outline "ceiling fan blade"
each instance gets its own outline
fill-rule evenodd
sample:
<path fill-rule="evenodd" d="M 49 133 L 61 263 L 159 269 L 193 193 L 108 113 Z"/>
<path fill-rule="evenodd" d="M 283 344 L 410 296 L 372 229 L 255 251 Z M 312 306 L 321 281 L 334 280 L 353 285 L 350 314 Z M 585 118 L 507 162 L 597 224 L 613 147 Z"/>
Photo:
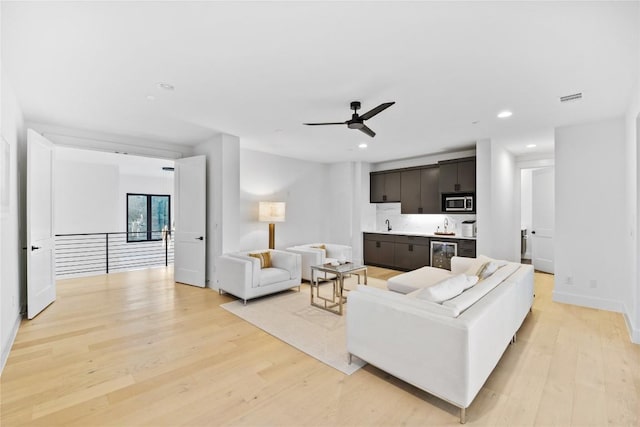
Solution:
<path fill-rule="evenodd" d="M 347 123 L 345 122 L 328 122 L 324 123 L 302 123 L 305 125 L 315 126 L 320 125 L 341 125 Z"/>
<path fill-rule="evenodd" d="M 374 116 L 396 103 L 394 102 L 389 102 L 381 104 L 380 105 L 361 115 L 360 118 L 363 120 L 367 120 Z"/>
<path fill-rule="evenodd" d="M 370 129 L 370 128 L 363 124 L 361 128 L 359 128 L 359 130 L 371 137 L 373 137 L 377 134 L 375 132 Z"/>

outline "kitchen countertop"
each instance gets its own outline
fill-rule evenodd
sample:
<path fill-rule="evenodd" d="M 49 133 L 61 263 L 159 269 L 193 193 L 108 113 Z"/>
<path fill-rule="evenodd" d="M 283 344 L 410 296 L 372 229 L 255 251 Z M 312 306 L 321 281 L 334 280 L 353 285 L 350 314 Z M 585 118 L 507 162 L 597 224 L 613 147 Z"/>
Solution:
<path fill-rule="evenodd" d="M 451 239 L 457 239 L 476 240 L 476 237 L 464 237 L 460 234 L 450 235 L 437 235 L 433 233 L 412 232 L 400 231 L 390 230 L 392 231 L 363 231 L 364 233 L 387 234 L 393 235 L 414 236 L 434 238 Z"/>

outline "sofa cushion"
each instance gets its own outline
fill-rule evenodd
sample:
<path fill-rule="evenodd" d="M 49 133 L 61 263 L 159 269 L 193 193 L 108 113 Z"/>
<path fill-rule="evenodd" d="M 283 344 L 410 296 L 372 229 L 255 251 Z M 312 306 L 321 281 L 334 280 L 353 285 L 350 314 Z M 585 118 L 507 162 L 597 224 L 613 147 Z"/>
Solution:
<path fill-rule="evenodd" d="M 442 303 L 442 305 L 450 307 L 461 313 L 472 305 L 505 280 L 519 268 L 520 264 L 514 263 L 509 263 L 499 269 L 492 275 L 486 279 L 479 281 L 476 285 L 459 295 Z"/>
<path fill-rule="evenodd" d="M 431 286 L 451 276 L 451 273 L 447 270 L 431 267 L 421 267 L 421 268 L 405 273 L 399 275 L 388 279 L 387 284 L 388 289 L 400 293 L 406 294 L 425 287 Z"/>
<path fill-rule="evenodd" d="M 253 253 L 249 253 L 248 256 L 256 258 L 260 260 L 260 265 L 262 269 L 272 267 L 271 256 L 270 252 L 268 251 L 264 251 L 266 252 Z"/>
<path fill-rule="evenodd" d="M 272 284 L 281 282 L 286 281 L 290 279 L 290 274 L 287 270 L 276 268 L 270 267 L 272 268 L 263 268 L 260 273 L 260 279 L 259 277 L 258 287 L 267 286 Z"/>
<path fill-rule="evenodd" d="M 431 286 L 419 290 L 415 295 L 416 298 L 430 301 L 438 303 L 448 300 L 461 294 L 464 290 L 469 288 L 475 284 L 478 280 L 477 276 L 468 276 L 464 274 L 460 274 L 445 279 Z"/>
<path fill-rule="evenodd" d="M 403 295 L 399 293 L 376 288 L 364 285 L 358 285 L 357 292 L 361 292 L 366 293 L 378 298 L 384 299 L 400 309 L 404 309 L 417 310 L 447 317 L 457 317 L 460 313 L 454 308 L 444 306 L 440 304 L 425 300 L 416 298 L 414 295 L 422 289 L 418 289 L 413 292 L 406 295 Z"/>

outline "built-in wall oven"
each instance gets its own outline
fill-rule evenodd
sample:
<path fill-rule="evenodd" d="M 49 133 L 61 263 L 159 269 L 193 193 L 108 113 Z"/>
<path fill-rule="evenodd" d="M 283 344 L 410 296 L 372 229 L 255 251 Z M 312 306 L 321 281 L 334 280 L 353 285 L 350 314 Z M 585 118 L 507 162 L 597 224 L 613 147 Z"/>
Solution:
<path fill-rule="evenodd" d="M 457 242 L 437 241 L 431 241 L 430 247 L 431 249 L 431 266 L 444 269 L 451 270 L 451 259 L 453 256 L 457 256 Z"/>

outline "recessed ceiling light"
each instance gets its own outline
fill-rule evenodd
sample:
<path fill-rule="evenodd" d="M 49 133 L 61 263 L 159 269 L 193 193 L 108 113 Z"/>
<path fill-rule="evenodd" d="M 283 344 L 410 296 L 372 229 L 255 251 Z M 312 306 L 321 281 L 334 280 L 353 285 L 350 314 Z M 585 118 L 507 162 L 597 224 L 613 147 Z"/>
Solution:
<path fill-rule="evenodd" d="M 534 144 L 528 144 L 527 143 L 526 148 L 534 148 L 538 145 Z"/>
<path fill-rule="evenodd" d="M 175 87 L 171 84 L 164 82 L 160 82 L 159 84 L 158 82 L 158 87 L 162 89 L 171 91 L 175 89 Z"/>
<path fill-rule="evenodd" d="M 507 118 L 511 116 L 512 116 L 513 113 L 510 111 L 505 110 L 505 111 L 500 112 L 497 116 L 499 118 Z"/>
<path fill-rule="evenodd" d="M 477 121 L 473 121 L 472 124 L 475 125 L 479 123 L 479 121 L 475 120 Z"/>
<path fill-rule="evenodd" d="M 147 95 L 146 98 L 146 99 L 150 101 L 154 101 L 155 100 L 155 96 L 151 95 Z"/>
<path fill-rule="evenodd" d="M 363 149 L 368 147 L 369 146 L 365 143 L 361 143 L 357 146 L 362 149 Z"/>

